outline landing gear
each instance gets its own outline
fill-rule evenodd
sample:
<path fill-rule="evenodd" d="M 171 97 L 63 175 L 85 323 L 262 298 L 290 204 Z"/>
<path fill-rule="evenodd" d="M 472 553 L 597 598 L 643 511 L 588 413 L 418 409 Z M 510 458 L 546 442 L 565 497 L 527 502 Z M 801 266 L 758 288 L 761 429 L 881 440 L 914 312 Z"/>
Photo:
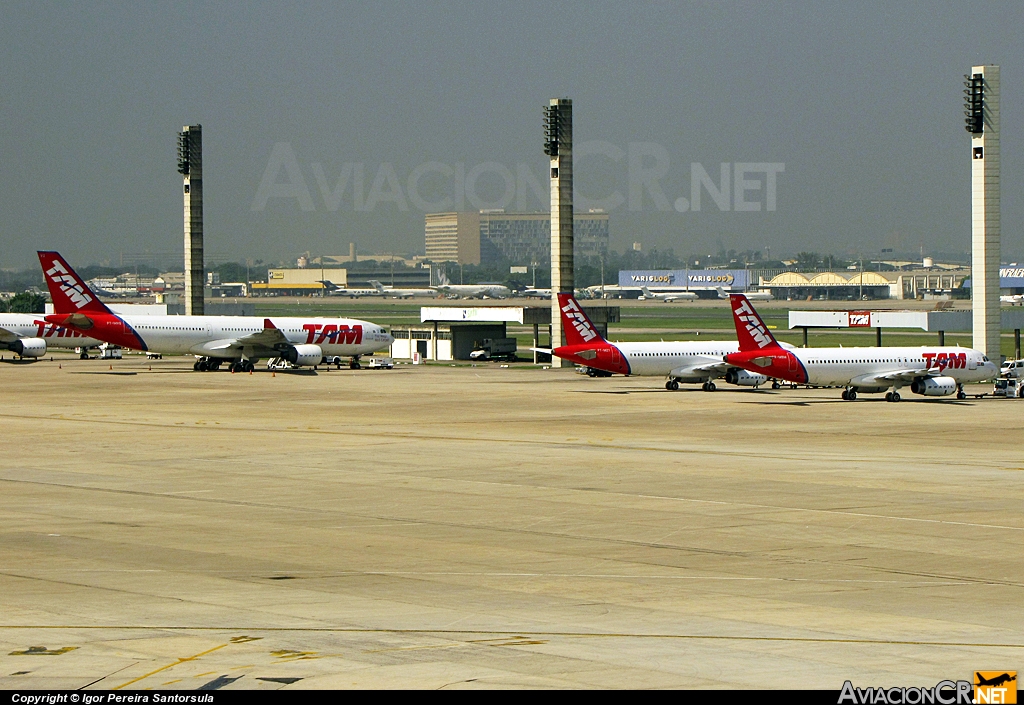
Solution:
<path fill-rule="evenodd" d="M 85 360 L 89 359 L 89 356 L 87 351 L 83 350 L 80 354 L 80 358 L 81 360 Z"/>
<path fill-rule="evenodd" d="M 899 402 L 901 398 L 900 394 L 896 391 L 891 392 L 887 392 L 884 399 L 888 402 Z"/>
<path fill-rule="evenodd" d="M 781 388 L 780 384 L 777 380 L 773 380 L 772 383 L 771 387 L 773 390 L 777 390 Z"/>
<path fill-rule="evenodd" d="M 702 390 L 708 392 L 712 392 L 716 391 L 717 387 L 713 381 L 709 381 L 702 384 Z"/>
<path fill-rule="evenodd" d="M 959 400 L 965 400 L 967 396 L 963 389 L 962 384 L 958 384 L 957 388 L 956 397 Z"/>
<path fill-rule="evenodd" d="M 357 370 L 361 368 L 358 356 L 354 356 L 351 360 L 349 364 L 349 368 L 353 370 Z"/>
<path fill-rule="evenodd" d="M 255 368 L 255 364 L 249 360 L 239 360 L 231 363 L 229 370 L 234 373 L 238 373 L 253 372 Z"/>
<path fill-rule="evenodd" d="M 842 395 L 842 399 L 848 401 L 854 401 L 857 397 L 857 393 L 855 389 L 848 389 L 843 391 Z"/>
<path fill-rule="evenodd" d="M 679 385 L 678 381 L 674 379 L 670 379 L 665 383 L 666 390 L 671 391 L 676 391 L 679 389 Z"/>
<path fill-rule="evenodd" d="M 203 372 L 219 370 L 222 360 L 214 358 L 204 357 L 199 359 L 194 363 L 193 370 Z"/>

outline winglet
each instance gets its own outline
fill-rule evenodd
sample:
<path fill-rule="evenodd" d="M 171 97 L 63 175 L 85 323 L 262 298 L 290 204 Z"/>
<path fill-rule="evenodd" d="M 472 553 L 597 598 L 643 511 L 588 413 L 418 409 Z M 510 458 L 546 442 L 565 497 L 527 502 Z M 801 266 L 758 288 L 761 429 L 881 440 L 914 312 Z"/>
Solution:
<path fill-rule="evenodd" d="M 54 307 L 54 314 L 70 314 L 85 312 L 111 314 L 110 309 L 100 301 L 95 294 L 58 252 L 52 251 L 37 251 Z"/>
<path fill-rule="evenodd" d="M 777 348 L 781 347 L 750 303 L 746 296 L 742 294 L 730 294 L 729 297 L 740 350 L 742 352 Z"/>
<path fill-rule="evenodd" d="M 604 342 L 604 339 L 571 293 L 559 293 L 558 298 L 567 346 L 578 345 L 594 342 Z M 554 347 L 559 347 L 556 340 Z"/>
<path fill-rule="evenodd" d="M 725 299 L 729 298 L 729 294 L 726 293 L 723 287 L 717 286 L 715 288 L 718 294 L 718 298 Z"/>
<path fill-rule="evenodd" d="M 267 329 L 276 329 L 276 327 L 269 318 L 265 318 L 264 321 L 264 328 Z"/>

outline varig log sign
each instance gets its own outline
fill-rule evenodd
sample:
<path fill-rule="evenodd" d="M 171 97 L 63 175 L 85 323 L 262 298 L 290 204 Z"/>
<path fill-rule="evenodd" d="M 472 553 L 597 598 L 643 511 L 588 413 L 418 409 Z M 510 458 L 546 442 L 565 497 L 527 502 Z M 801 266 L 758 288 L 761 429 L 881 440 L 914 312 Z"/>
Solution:
<path fill-rule="evenodd" d="M 619 287 L 666 287 L 700 289 L 712 289 L 719 287 L 741 291 L 747 287 L 749 271 L 745 270 L 621 270 L 619 274 Z"/>

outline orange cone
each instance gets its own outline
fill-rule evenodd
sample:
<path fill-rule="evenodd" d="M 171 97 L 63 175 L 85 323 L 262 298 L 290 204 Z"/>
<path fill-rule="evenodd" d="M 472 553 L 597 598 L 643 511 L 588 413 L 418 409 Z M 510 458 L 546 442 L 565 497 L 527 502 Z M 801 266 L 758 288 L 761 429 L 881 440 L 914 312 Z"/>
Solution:
<path fill-rule="evenodd" d="M 272 372 L 272 377 L 276 377 L 276 372 Z"/>
<path fill-rule="evenodd" d="M 109 365 L 109 369 L 112 370 L 112 365 L 113 364 Z"/>
<path fill-rule="evenodd" d="M 254 373 L 250 370 L 249 374 L 251 375 Z"/>
<path fill-rule="evenodd" d="M 62 364 L 59 363 L 59 369 L 62 369 Z"/>

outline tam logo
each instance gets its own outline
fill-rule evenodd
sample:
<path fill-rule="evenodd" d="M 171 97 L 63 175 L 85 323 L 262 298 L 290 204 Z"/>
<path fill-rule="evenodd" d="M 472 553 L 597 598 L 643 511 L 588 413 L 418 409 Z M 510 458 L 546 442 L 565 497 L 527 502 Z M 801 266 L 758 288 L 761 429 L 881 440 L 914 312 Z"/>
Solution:
<path fill-rule="evenodd" d="M 321 324 L 306 324 L 301 327 L 307 332 L 307 344 L 320 344 L 324 343 L 340 345 L 345 344 L 361 344 L 363 331 L 361 325 L 350 326 L 342 324 L 338 325 L 332 324 L 325 325 Z"/>
<path fill-rule="evenodd" d="M 763 324 L 758 317 L 748 305 L 745 300 L 738 308 L 734 309 L 734 313 L 738 320 L 744 324 L 747 332 L 761 349 L 771 344 L 771 339 L 766 330 Z"/>
<path fill-rule="evenodd" d="M 936 367 L 941 371 L 948 369 L 966 369 L 967 366 L 966 353 L 922 353 L 922 357 L 926 363 L 926 368 Z"/>
<path fill-rule="evenodd" d="M 76 307 L 80 309 L 94 299 L 85 290 L 59 261 L 55 260 L 52 263 L 52 268 L 46 271 L 46 275 L 55 283 L 60 287 L 60 289 Z"/>
<path fill-rule="evenodd" d="M 80 337 L 84 337 L 82 334 L 69 328 L 65 328 L 54 324 L 34 319 L 33 323 L 37 328 L 37 337 L 46 338 Z"/>
<path fill-rule="evenodd" d="M 576 304 L 574 300 L 569 299 L 568 303 L 561 310 L 576 329 L 583 339 L 584 342 L 588 342 L 598 336 L 597 332 L 592 328 L 584 313 Z"/>

